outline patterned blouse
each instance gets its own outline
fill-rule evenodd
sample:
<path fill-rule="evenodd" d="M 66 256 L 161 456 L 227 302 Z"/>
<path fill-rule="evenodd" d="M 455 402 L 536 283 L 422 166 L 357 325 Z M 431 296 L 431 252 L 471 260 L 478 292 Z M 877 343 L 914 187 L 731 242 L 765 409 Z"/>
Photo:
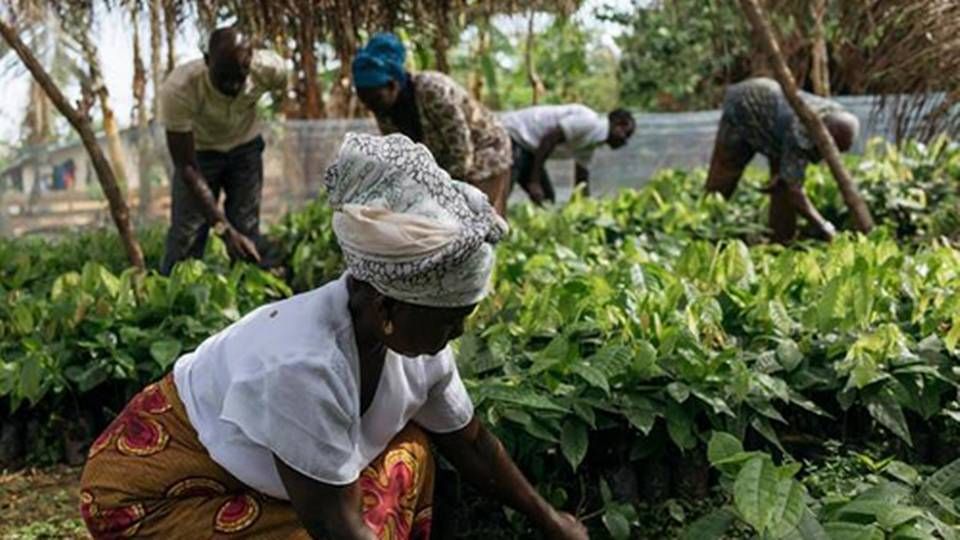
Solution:
<path fill-rule="evenodd" d="M 512 160 L 510 139 L 505 129 L 493 113 L 475 100 L 455 81 L 443 73 L 428 71 L 411 74 L 423 137 L 422 143 L 428 147 L 439 165 L 454 178 L 476 185 L 510 169 Z M 377 121 L 382 135 L 401 131 L 388 116 L 378 116 Z"/>
<path fill-rule="evenodd" d="M 760 153 L 779 166 L 780 177 L 789 182 L 802 183 L 805 177 L 806 164 L 820 161 L 819 151 L 801 121 L 794 112 L 777 82 L 767 78 L 755 78 L 730 86 L 726 93 L 723 109 L 723 121 L 729 125 L 733 134 L 749 145 L 752 150 Z M 829 113 L 844 110 L 837 102 L 804 92 L 799 92 L 803 101 L 821 118 Z"/>

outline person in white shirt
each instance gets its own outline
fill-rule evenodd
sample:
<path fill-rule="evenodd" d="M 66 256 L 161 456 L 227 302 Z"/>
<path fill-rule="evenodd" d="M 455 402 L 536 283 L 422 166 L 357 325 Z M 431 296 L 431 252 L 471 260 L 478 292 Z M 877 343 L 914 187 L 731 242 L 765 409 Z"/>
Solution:
<path fill-rule="evenodd" d="M 522 187 L 534 203 L 541 205 L 544 201 L 555 202 L 555 192 L 544 166 L 548 158 L 573 159 L 575 163 L 575 184 L 588 192 L 589 168 L 595 150 L 605 144 L 614 149 L 623 148 L 635 130 L 635 121 L 631 113 L 624 109 L 617 109 L 604 116 L 581 104 L 535 106 L 510 112 L 503 115 L 501 120 L 511 137 L 513 150 L 512 183 Z"/>
<path fill-rule="evenodd" d="M 397 133 L 386 137 L 349 133 L 326 179 L 334 230 L 348 268 L 341 278 L 318 289 L 258 308 L 177 360 L 172 374 L 140 392 L 92 446 L 81 480 L 81 514 L 94 538 L 145 536 L 160 538 L 335 538 L 340 539 L 429 538 L 433 479 L 431 441 L 468 481 L 526 515 L 551 539 L 585 540 L 588 534 L 579 520 L 550 506 L 525 479 L 498 441 L 476 418 L 448 343 L 462 334 L 464 321 L 487 292 L 495 261 L 494 245 L 508 230 L 482 191 L 452 178 L 436 164 L 428 149 Z"/>

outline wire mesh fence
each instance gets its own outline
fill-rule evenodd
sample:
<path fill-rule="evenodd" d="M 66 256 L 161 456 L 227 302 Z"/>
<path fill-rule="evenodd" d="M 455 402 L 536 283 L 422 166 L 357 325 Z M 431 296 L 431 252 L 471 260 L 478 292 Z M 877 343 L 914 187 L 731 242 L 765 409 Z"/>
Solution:
<path fill-rule="evenodd" d="M 20 160 L 19 185 L 13 168 L 9 168 L 0 175 L 0 233 L 16 235 L 101 224 L 108 222 L 106 208 L 81 145 L 61 147 L 47 151 L 36 149 L 30 159 Z M 591 193 L 601 196 L 611 194 L 623 188 L 638 188 L 659 169 L 705 167 L 709 161 L 720 113 L 714 110 L 676 113 L 637 113 L 637 130 L 626 146 L 614 151 L 604 147 L 598 150 L 591 165 Z M 263 127 L 263 135 L 267 143 L 264 156 L 265 178 L 263 212 L 266 223 L 316 196 L 322 188 L 324 172 L 334 158 L 346 132 L 376 133 L 376 125 L 371 118 L 356 119 L 292 120 L 268 122 Z M 166 219 L 169 212 L 169 182 L 171 167 L 160 127 L 155 127 L 151 134 L 153 145 L 149 155 L 141 156 L 136 153 L 137 145 L 130 141 L 124 141 L 131 160 L 126 170 L 146 176 L 151 185 L 149 201 L 142 203 L 143 190 L 138 188 L 139 178 L 134 177 L 128 192 L 133 213 L 142 220 Z M 862 152 L 867 140 L 878 137 L 893 141 L 899 125 L 891 100 L 868 96 L 836 98 L 861 121 L 861 136 L 852 152 Z M 547 165 L 561 201 L 569 197 L 573 181 L 574 164 L 568 160 L 552 160 Z M 73 185 L 65 186 L 62 166 L 69 159 L 76 171 Z M 521 190 L 515 190 L 511 200 L 523 200 Z M 24 176 L 32 176 L 32 182 L 24 182 Z M 762 156 L 757 161 L 763 167 Z"/>

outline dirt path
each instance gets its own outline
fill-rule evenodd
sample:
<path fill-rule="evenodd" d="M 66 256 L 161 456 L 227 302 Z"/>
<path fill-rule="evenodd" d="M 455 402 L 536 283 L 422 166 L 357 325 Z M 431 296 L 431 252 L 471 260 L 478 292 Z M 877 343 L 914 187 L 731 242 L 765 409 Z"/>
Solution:
<path fill-rule="evenodd" d="M 80 467 L 57 466 L 44 469 L 30 469 L 9 473 L 5 471 L 0 473 L 0 540 L 65 539 L 88 539 L 77 509 L 77 496 Z"/>

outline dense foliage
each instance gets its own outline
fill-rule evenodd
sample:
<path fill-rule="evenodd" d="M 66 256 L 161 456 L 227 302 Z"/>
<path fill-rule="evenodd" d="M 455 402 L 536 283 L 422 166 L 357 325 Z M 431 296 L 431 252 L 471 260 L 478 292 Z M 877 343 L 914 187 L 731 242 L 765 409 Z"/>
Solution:
<path fill-rule="evenodd" d="M 855 523 L 874 523 L 878 534 L 925 531 L 949 539 L 957 522 L 952 467 L 935 474 L 929 465 L 945 463 L 958 437 L 960 371 L 960 252 L 948 237 L 956 232 L 960 147 L 941 140 L 932 146 L 910 145 L 901 152 L 878 147 L 850 165 L 883 227 L 868 237 L 846 233 L 831 245 L 802 241 L 789 248 L 764 243 L 764 200 L 746 181 L 732 202 L 701 194 L 702 172 L 662 171 L 647 187 L 605 200 L 576 198 L 560 210 L 514 209 L 510 236 L 500 247 L 494 294 L 479 307 L 457 349 L 461 370 L 481 416 L 498 431 L 528 473 L 554 502 L 601 520 L 589 524 L 617 539 L 656 533 L 643 513 L 664 504 L 677 531 L 715 502 L 722 508 L 693 523 L 694 529 L 806 538 L 803 527 L 819 527 L 837 539 Z M 329 225 L 330 211 L 320 200 L 285 218 L 271 234 L 286 254 L 287 281 L 248 265 L 228 266 L 221 244 L 214 243 L 206 259 L 179 265 L 170 277 L 124 271 L 120 261 L 88 262 L 88 253 L 101 253 L 114 240 L 95 235 L 69 239 L 84 247 L 70 252 L 65 243 L 0 242 L 0 247 L 0 389 L 7 419 L 30 417 L 51 425 L 97 431 L 139 386 L 163 374 L 177 356 L 256 305 L 322 284 L 342 267 Z M 820 168 L 811 168 L 806 185 L 824 214 L 842 225 L 847 216 L 836 188 Z M 874 478 L 848 485 L 861 472 L 828 473 L 838 452 L 831 439 L 844 448 L 876 453 Z M 527 534 L 523 520 L 497 517 L 506 537 Z M 895 506 L 899 514 L 880 513 L 871 496 Z"/>

